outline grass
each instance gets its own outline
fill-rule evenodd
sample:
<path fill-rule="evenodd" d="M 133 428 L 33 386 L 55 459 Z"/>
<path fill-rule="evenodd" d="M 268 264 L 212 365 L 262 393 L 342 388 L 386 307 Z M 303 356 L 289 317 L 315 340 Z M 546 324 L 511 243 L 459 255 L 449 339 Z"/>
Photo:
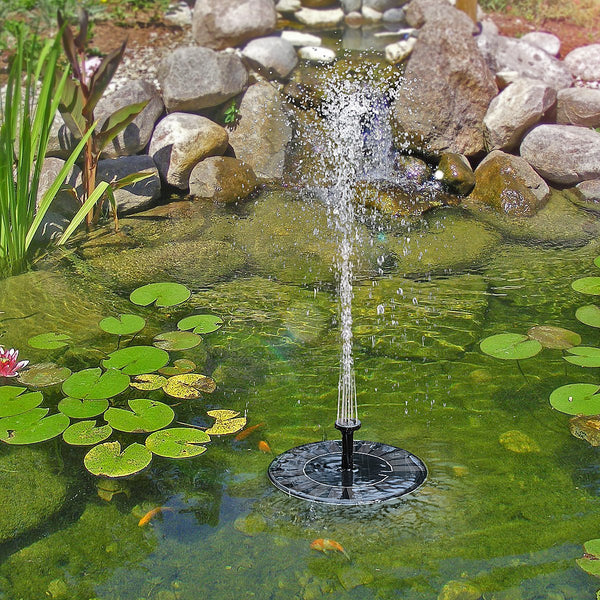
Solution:
<path fill-rule="evenodd" d="M 481 8 L 486 11 L 509 14 L 522 17 L 535 22 L 539 22 L 549 19 L 564 20 L 579 26 L 588 26 L 590 22 L 600 20 L 600 3 L 596 0 L 574 0 L 567 2 L 563 0 L 480 0 Z"/>

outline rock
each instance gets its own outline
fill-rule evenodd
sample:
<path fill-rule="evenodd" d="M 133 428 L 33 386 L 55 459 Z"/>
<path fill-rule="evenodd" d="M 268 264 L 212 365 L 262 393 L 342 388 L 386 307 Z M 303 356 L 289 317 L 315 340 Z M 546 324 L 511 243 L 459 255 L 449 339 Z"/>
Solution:
<path fill-rule="evenodd" d="M 360 12 L 362 4 L 362 0 L 340 0 L 340 3 L 345 14 L 356 12 Z"/>
<path fill-rule="evenodd" d="M 401 8 L 390 8 L 383 13 L 382 19 L 384 23 L 392 23 L 390 24 L 403 23 L 405 20 L 405 11 Z"/>
<path fill-rule="evenodd" d="M 287 30 L 281 32 L 281 38 L 296 47 L 309 46 L 321 46 L 323 40 L 318 36 L 298 31 Z"/>
<path fill-rule="evenodd" d="M 101 129 L 107 118 L 116 111 L 127 106 L 145 101 L 149 101 L 147 105 L 135 119 L 120 133 L 112 141 L 103 151 L 102 158 L 116 158 L 120 156 L 127 156 L 139 153 L 146 147 L 150 140 L 156 122 L 164 111 L 164 105 L 161 97 L 153 84 L 142 80 L 130 80 L 116 91 L 101 98 L 95 111 L 95 116 L 98 121 L 98 129 Z"/>
<path fill-rule="evenodd" d="M 484 118 L 485 134 L 487 145 L 490 150 L 511 150 L 518 146 L 524 133 L 541 120 L 541 119 L 555 104 L 557 95 L 555 90 L 538 80 L 521 78 L 511 84 L 492 100 Z"/>
<path fill-rule="evenodd" d="M 573 436 L 586 441 L 592 446 L 595 447 L 600 446 L 600 418 L 598 415 L 592 416 L 582 415 L 578 415 L 571 418 L 569 422 L 569 427 L 570 431 Z"/>
<path fill-rule="evenodd" d="M 38 209 L 43 195 L 53 183 L 66 162 L 61 159 L 52 157 L 47 157 L 43 163 L 40 175 L 36 205 Z M 72 194 L 66 191 L 59 191 L 51 202 L 50 206 L 51 212 L 61 215 L 71 219 L 79 209 L 81 205 Z M 78 176 L 80 178 L 81 170 L 75 164 L 66 178 L 63 185 L 76 188 Z"/>
<path fill-rule="evenodd" d="M 397 64 L 402 62 L 408 58 L 416 45 L 417 39 L 413 37 L 410 37 L 406 40 L 404 40 L 387 45 L 384 50 L 385 60 L 391 64 Z"/>
<path fill-rule="evenodd" d="M 327 8 L 337 4 L 337 0 L 301 0 L 301 4 L 306 7 L 319 9 L 323 8 Z"/>
<path fill-rule="evenodd" d="M 444 585 L 438 596 L 438 600 L 478 600 L 481 596 L 481 592 L 475 584 L 465 580 L 451 580 Z"/>
<path fill-rule="evenodd" d="M 267 523 L 264 517 L 257 513 L 250 513 L 250 514 L 237 517 L 234 523 L 234 528 L 244 534 L 252 537 L 261 533 L 267 529 Z"/>
<path fill-rule="evenodd" d="M 277 19 L 274 0 L 203 0 L 196 3 L 193 14 L 192 31 L 194 39 L 198 45 L 218 50 L 242 44 L 254 38 L 266 36 L 275 30 Z"/>
<path fill-rule="evenodd" d="M 360 28 L 364 24 L 364 20 L 361 12 L 355 11 L 349 13 L 345 15 L 344 19 L 344 23 L 351 29 L 355 29 Z M 348 35 L 348 30 L 344 34 L 344 40 L 346 40 Z M 348 48 L 349 46 L 345 44 L 344 47 Z"/>
<path fill-rule="evenodd" d="M 600 203 L 600 179 L 594 179 L 581 182 L 582 183 L 577 184 L 576 188 L 580 193 L 585 201 L 589 202 Z"/>
<path fill-rule="evenodd" d="M 61 158 L 66 159 L 77 144 L 78 141 L 72 133 L 68 126 L 66 125 L 61 113 L 57 111 L 50 131 L 47 149 L 46 156 Z"/>
<path fill-rule="evenodd" d="M 595 128 L 600 126 L 600 89 L 594 89 L 578 87 L 559 90 L 557 101 L 556 120 L 557 124 L 569 124 Z"/>
<path fill-rule="evenodd" d="M 500 444 L 506 449 L 512 452 L 519 453 L 531 453 L 540 452 L 540 447 L 533 439 L 523 432 L 516 430 L 510 430 L 500 435 L 499 440 Z"/>
<path fill-rule="evenodd" d="M 584 81 L 600 81 L 600 43 L 596 43 L 574 49 L 566 55 L 564 62 L 573 76 Z"/>
<path fill-rule="evenodd" d="M 281 37 L 267 37 L 254 39 L 247 44 L 242 51 L 243 56 L 261 67 L 261 73 L 271 79 L 277 78 L 282 79 L 286 78 L 295 67 L 298 61 L 298 57 L 293 45 Z"/>
<path fill-rule="evenodd" d="M 264 181 L 282 178 L 283 172 L 286 148 L 291 139 L 292 133 L 284 107 L 282 95 L 271 85 L 267 82 L 260 82 L 251 86 L 244 95 L 239 106 L 239 118 L 237 127 L 229 133 L 229 142 L 234 150 L 235 156 L 251 167 L 259 180 Z"/>
<path fill-rule="evenodd" d="M 191 172 L 189 182 L 190 194 L 196 198 L 211 200 L 219 202 L 234 202 L 244 199 L 255 190 L 258 184 L 255 174 L 249 166 L 237 159 L 229 157 L 209 157 L 197 164 Z"/>
<path fill-rule="evenodd" d="M 478 36 L 477 43 L 491 70 L 495 73 L 503 71 L 517 71 L 521 77 L 540 80 L 557 90 L 571 86 L 573 78 L 566 64 L 558 60 L 541 49 L 531 44 L 521 40 L 498 35 L 487 34 Z"/>
<path fill-rule="evenodd" d="M 161 194 L 161 183 L 158 169 L 152 157 L 147 155 L 139 155 L 135 156 L 127 156 L 113 159 L 99 160 L 97 174 L 97 181 L 104 181 L 109 182 L 117 180 L 134 173 L 146 173 L 152 175 L 146 179 L 114 191 L 115 199 L 117 203 L 118 214 L 125 214 L 139 211 L 150 206 Z"/>
<path fill-rule="evenodd" d="M 368 585 L 373 582 L 374 578 L 372 573 L 364 568 L 353 565 L 347 565 L 338 571 L 337 574 L 339 580 L 343 588 L 347 591 L 349 591 L 357 587 L 364 585 Z"/>
<path fill-rule="evenodd" d="M 376 23 L 382 21 L 383 13 L 373 9 L 363 4 L 361 10 L 361 14 L 366 24 L 367 23 Z"/>
<path fill-rule="evenodd" d="M 307 46 L 299 49 L 298 52 L 298 56 L 302 59 L 310 62 L 328 64 L 334 62 L 336 58 L 336 54 L 332 49 L 315 46 Z"/>
<path fill-rule="evenodd" d="M 454 153 L 443 153 L 437 168 L 442 177 L 438 179 L 446 186 L 448 190 L 459 195 L 464 196 L 470 193 L 475 185 L 475 176 L 468 160 L 462 155 Z"/>
<path fill-rule="evenodd" d="M 467 15 L 455 9 L 442 0 L 417 0 L 421 6 L 432 14 L 420 31 L 416 45 L 406 65 L 405 82 L 399 90 L 393 106 L 392 121 L 396 146 L 400 149 L 412 149 L 428 154 L 438 154 L 447 150 L 471 156 L 482 151 L 484 146 L 482 121 L 491 99 L 497 94 L 497 88 L 492 75 L 476 46 L 472 34 L 473 24 Z M 415 5 L 413 0 L 406 10 Z M 451 94 L 452 102 L 447 101 Z"/>
<path fill-rule="evenodd" d="M 198 111 L 205 108 L 216 106 L 237 95 L 246 87 L 248 79 L 247 71 L 239 57 L 232 54 L 218 53 L 208 48 L 198 47 L 179 47 L 162 60 L 158 70 L 158 77 L 168 112 L 181 111 Z"/>
<path fill-rule="evenodd" d="M 531 32 L 524 35 L 519 39 L 543 50 L 556 58 L 559 54 L 561 43 L 560 39 L 553 34 L 539 31 Z"/>
<path fill-rule="evenodd" d="M 394 169 L 402 179 L 407 180 L 417 185 L 421 185 L 431 177 L 431 169 L 426 162 L 416 157 L 408 155 L 396 154 L 394 157 Z"/>
<path fill-rule="evenodd" d="M 301 23 L 309 27 L 321 28 L 334 27 L 340 24 L 344 18 L 344 11 L 340 8 L 318 10 L 303 7 L 301 10 L 295 13 L 295 18 Z"/>
<path fill-rule="evenodd" d="M 284 14 L 295 13 L 301 9 L 301 4 L 300 0 L 279 0 L 276 5 L 276 12 Z"/>
<path fill-rule="evenodd" d="M 523 140 L 520 147 L 520 154 L 540 175 L 551 182 L 559 184 L 575 184 L 590 179 L 600 178 L 600 133 L 588 128 L 566 125 L 539 125 L 530 132 Z"/>
<path fill-rule="evenodd" d="M 46 245 L 54 241 L 58 240 L 70 223 L 71 219 L 62 214 L 48 210 L 45 214 L 39 226 L 34 235 L 33 240 L 34 245 Z"/>
<path fill-rule="evenodd" d="M 550 191 L 546 183 L 530 166 L 523 158 L 507 154 L 496 149 L 488 155 L 480 164 L 475 171 L 476 186 L 469 196 L 470 201 L 486 205 L 512 216 L 532 216 L 548 201 Z"/>
<path fill-rule="evenodd" d="M 495 75 L 496 82 L 500 90 L 506 89 L 509 85 L 516 82 L 517 80 L 522 79 L 518 71 L 498 71 Z"/>
<path fill-rule="evenodd" d="M 162 179 L 172 186 L 182 189 L 187 189 L 189 175 L 194 166 L 206 157 L 223 154 L 228 144 L 228 134 L 224 128 L 204 117 L 183 113 L 171 113 L 157 124 L 151 141 L 149 151 L 157 166 Z"/>
<path fill-rule="evenodd" d="M 180 27 L 187 27 L 192 25 L 192 12 L 189 5 L 184 1 L 180 1 L 175 4 L 170 5 L 163 18 L 168 23 Z"/>

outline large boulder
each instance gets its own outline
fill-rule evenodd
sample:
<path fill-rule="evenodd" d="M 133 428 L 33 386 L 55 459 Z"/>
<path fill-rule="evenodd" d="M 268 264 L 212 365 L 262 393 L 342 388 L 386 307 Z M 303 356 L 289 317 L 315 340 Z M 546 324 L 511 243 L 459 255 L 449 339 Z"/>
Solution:
<path fill-rule="evenodd" d="M 295 18 L 301 23 L 309 27 L 321 28 L 334 27 L 340 24 L 344 18 L 344 13 L 341 8 L 323 9 L 320 10 L 303 7 L 301 10 L 295 13 Z"/>
<path fill-rule="evenodd" d="M 216 52 L 208 48 L 198 47 L 180 47 L 165 57 L 159 66 L 158 77 L 166 107 L 169 112 L 178 111 L 186 111 L 193 112 L 216 106 L 237 95 L 247 86 L 248 73 L 240 58 L 234 54 Z"/>
<path fill-rule="evenodd" d="M 195 198 L 227 203 L 242 200 L 252 193 L 258 185 L 257 179 L 252 169 L 242 161 L 233 157 L 208 157 L 196 165 L 191 173 L 189 182 L 190 194 Z"/>
<path fill-rule="evenodd" d="M 415 20 L 425 20 L 414 49 L 408 60 L 405 72 L 405 83 L 400 89 L 393 106 L 393 124 L 396 147 L 416 150 L 428 154 L 438 154 L 447 150 L 471 156 L 480 153 L 484 148 L 483 119 L 490 102 L 498 92 L 493 76 L 477 48 L 472 36 L 473 24 L 467 15 L 457 10 L 442 0 L 412 0 L 411 5 L 414 17 L 416 2 L 421 10 L 421 18 Z"/>
<path fill-rule="evenodd" d="M 40 175 L 36 205 L 38 209 L 42 197 L 53 183 L 66 162 L 61 159 L 54 157 L 47 157 L 43 163 Z M 50 210 L 71 219 L 81 206 L 72 193 L 60 190 L 55 196 L 50 206 Z M 63 185 L 75 188 L 77 185 L 77 180 L 81 173 L 81 171 L 77 165 L 74 165 L 65 180 Z"/>
<path fill-rule="evenodd" d="M 558 56 L 560 50 L 561 42 L 559 38 L 553 34 L 539 31 L 535 31 L 523 35 L 520 39 L 543 50 L 554 57 Z"/>
<path fill-rule="evenodd" d="M 185 113 L 172 113 L 160 121 L 156 127 L 150 143 L 149 152 L 156 164 L 162 179 L 170 185 L 184 190 L 188 188 L 189 175 L 194 166 L 206 157 L 224 154 L 228 144 L 228 134 L 224 128 L 204 117 Z"/>
<path fill-rule="evenodd" d="M 600 133 L 588 128 L 566 125 L 539 125 L 530 132 L 523 140 L 520 147 L 520 154 L 537 172 L 550 182 L 562 185 L 574 184 L 590 179 L 600 178 Z"/>
<path fill-rule="evenodd" d="M 525 132 L 538 122 L 555 104 L 557 95 L 555 90 L 539 80 L 520 78 L 506 88 L 491 102 L 484 119 L 485 135 L 489 149 L 510 150 L 518 146 Z"/>
<path fill-rule="evenodd" d="M 600 206 L 600 178 L 593 180 L 587 180 L 580 183 L 575 187 L 581 195 L 583 200 L 590 203 L 594 203 Z"/>
<path fill-rule="evenodd" d="M 161 97 L 153 84 L 143 80 L 130 80 L 113 93 L 101 98 L 95 110 L 95 116 L 98 121 L 98 126 L 100 130 L 108 117 L 118 110 L 137 103 L 148 101 L 147 105 L 127 127 L 113 139 L 111 143 L 104 149 L 102 156 L 108 158 L 133 155 L 142 151 L 149 143 L 156 122 L 164 111 L 164 105 Z"/>
<path fill-rule="evenodd" d="M 79 142 L 65 123 L 61 113 L 57 111 L 49 135 L 46 156 L 61 158 L 66 159 L 77 144 Z"/>
<path fill-rule="evenodd" d="M 560 124 L 569 124 L 587 127 L 600 127 L 600 89 L 594 89 L 579 87 L 574 87 L 558 91 L 557 105 L 556 122 Z"/>
<path fill-rule="evenodd" d="M 574 49 L 565 57 L 564 62 L 573 76 L 584 81 L 600 81 L 600 43 L 596 43 Z"/>
<path fill-rule="evenodd" d="M 267 181 L 281 178 L 283 174 L 286 148 L 292 137 L 292 129 L 288 122 L 289 118 L 285 110 L 282 96 L 274 87 L 267 82 L 260 82 L 251 86 L 244 95 L 239 107 L 239 118 L 237 126 L 229 133 L 229 142 L 233 148 L 236 156 L 250 166 L 260 180 Z"/>
<path fill-rule="evenodd" d="M 271 79 L 277 78 L 282 79 L 286 78 L 294 68 L 298 62 L 298 57 L 293 45 L 289 42 L 281 37 L 266 37 L 252 40 L 246 45 L 242 51 L 243 56 L 253 64 L 258 66 L 261 73 Z"/>
<path fill-rule="evenodd" d="M 203 0 L 196 3 L 193 14 L 192 30 L 195 41 L 198 45 L 218 50 L 239 45 L 251 39 L 267 35 L 275 30 L 277 19 L 274 0 Z"/>
<path fill-rule="evenodd" d="M 480 164 L 475 171 L 476 186 L 469 196 L 470 203 L 480 203 L 512 216 L 532 216 L 548 201 L 550 190 L 544 181 L 523 158 L 515 156 L 496 150 L 490 153 Z"/>

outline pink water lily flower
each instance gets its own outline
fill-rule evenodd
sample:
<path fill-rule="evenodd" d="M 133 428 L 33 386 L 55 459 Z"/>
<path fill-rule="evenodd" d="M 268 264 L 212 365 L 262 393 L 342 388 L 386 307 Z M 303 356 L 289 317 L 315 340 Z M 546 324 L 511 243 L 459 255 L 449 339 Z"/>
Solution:
<path fill-rule="evenodd" d="M 18 362 L 18 351 L 12 348 L 6 351 L 0 345 L 0 377 L 14 377 L 18 375 L 18 371 L 27 365 L 30 361 L 24 360 Z"/>

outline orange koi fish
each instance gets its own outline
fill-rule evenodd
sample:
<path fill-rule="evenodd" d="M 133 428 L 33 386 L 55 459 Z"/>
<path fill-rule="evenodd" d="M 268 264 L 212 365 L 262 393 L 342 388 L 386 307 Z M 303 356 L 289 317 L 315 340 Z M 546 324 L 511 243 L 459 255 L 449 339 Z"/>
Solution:
<path fill-rule="evenodd" d="M 272 451 L 270 447 L 266 441 L 262 440 L 258 442 L 258 449 L 263 452 L 266 453 L 272 453 Z"/>
<path fill-rule="evenodd" d="M 173 508 L 167 507 L 159 506 L 147 512 L 139 521 L 138 526 L 142 527 L 150 522 L 150 520 L 162 512 L 167 511 L 173 511 Z"/>
<path fill-rule="evenodd" d="M 250 434 L 258 429 L 263 426 L 265 426 L 263 422 L 257 424 L 247 428 L 236 435 L 234 438 L 236 441 L 240 441 L 244 439 L 250 435 Z"/>
<path fill-rule="evenodd" d="M 319 538 L 312 541 L 309 547 L 313 550 L 322 551 L 320 552 L 326 553 L 329 551 L 335 551 L 340 552 L 350 561 L 349 554 L 345 550 L 341 544 L 334 540 L 328 539 Z"/>

